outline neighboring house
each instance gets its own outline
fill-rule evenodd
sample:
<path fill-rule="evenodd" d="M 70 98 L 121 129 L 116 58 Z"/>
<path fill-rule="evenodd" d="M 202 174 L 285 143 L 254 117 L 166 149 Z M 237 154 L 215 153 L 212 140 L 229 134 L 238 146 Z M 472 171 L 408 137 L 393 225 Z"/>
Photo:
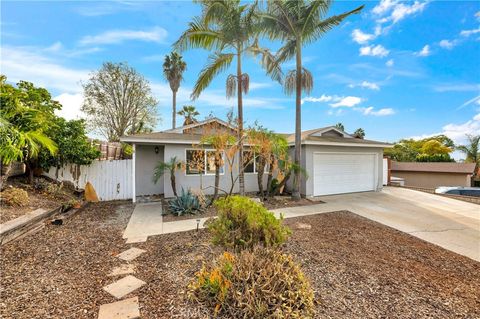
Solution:
<path fill-rule="evenodd" d="M 399 162 L 391 161 L 391 173 L 392 177 L 403 178 L 405 186 L 421 187 L 426 188 L 436 188 L 442 186 L 471 186 L 471 182 L 475 167 L 475 163 L 434 162 Z"/>
<path fill-rule="evenodd" d="M 392 146 L 390 144 L 356 138 L 332 126 L 302 132 L 302 166 L 308 172 L 309 178 L 302 178 L 301 185 L 301 194 L 308 197 L 322 195 L 368 191 L 379 191 L 382 187 L 382 168 L 383 148 Z M 166 161 L 175 156 L 186 163 L 186 169 L 177 172 L 176 176 L 177 188 L 203 188 L 214 185 L 214 174 L 215 168 L 209 156 L 209 149 L 205 147 L 205 169 L 201 177 L 198 170 L 188 168 L 188 164 L 195 151 L 195 146 L 200 142 L 204 129 L 214 124 L 217 129 L 228 130 L 235 134 L 235 127 L 215 117 L 207 120 L 177 128 L 159 132 L 122 137 L 121 141 L 132 144 L 134 149 L 133 164 L 133 198 L 146 195 L 163 194 L 167 198 L 173 196 L 168 172 L 156 184 L 152 182 L 153 170 L 158 161 Z M 245 168 L 245 192 L 258 192 L 256 165 L 252 163 Z M 220 189 L 230 189 L 230 175 L 223 167 L 220 179 Z M 290 146 L 293 154 L 294 134 L 285 134 Z M 213 186 L 204 190 L 208 194 L 213 193 Z M 238 192 L 238 182 L 233 191 Z M 238 172 L 238 164 L 234 170 Z M 265 185 L 267 177 L 265 173 Z"/>

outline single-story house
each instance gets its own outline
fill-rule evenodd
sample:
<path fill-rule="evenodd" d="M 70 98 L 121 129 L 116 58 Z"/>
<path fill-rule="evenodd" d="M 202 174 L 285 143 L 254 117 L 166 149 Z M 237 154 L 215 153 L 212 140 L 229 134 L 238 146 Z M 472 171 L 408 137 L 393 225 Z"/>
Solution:
<path fill-rule="evenodd" d="M 369 191 L 379 191 L 382 187 L 382 168 L 383 148 L 392 146 L 386 143 L 356 138 L 332 126 L 302 132 L 302 166 L 310 176 L 301 180 L 301 194 L 307 197 L 334 194 Z M 162 194 L 167 198 L 174 196 L 170 184 L 170 177 L 167 171 L 157 183 L 152 182 L 153 169 L 159 161 L 168 161 L 175 156 L 186 164 L 185 169 L 177 171 L 175 176 L 178 189 L 185 188 L 204 189 L 205 193 L 209 194 L 213 193 L 213 189 L 214 179 L 215 166 L 211 159 L 212 151 L 205 147 L 203 154 L 204 168 L 202 173 L 188 165 L 194 155 L 205 129 L 210 129 L 214 123 L 216 129 L 236 131 L 235 127 L 217 118 L 211 118 L 204 121 L 164 131 L 126 136 L 121 138 L 122 142 L 130 143 L 133 147 L 133 199 L 139 196 Z M 256 163 L 245 166 L 245 192 L 258 192 Z M 230 176 L 222 167 L 220 179 L 220 188 L 229 189 L 231 185 Z M 293 151 L 294 141 L 294 134 L 285 134 L 289 144 Z M 233 191 L 238 192 L 238 182 Z"/>
<path fill-rule="evenodd" d="M 467 187 L 471 186 L 472 177 L 475 169 L 475 163 L 436 162 L 401 162 L 391 161 L 391 177 L 403 178 L 405 186 L 409 186 L 427 188 L 436 188 L 442 186 L 462 186 Z"/>

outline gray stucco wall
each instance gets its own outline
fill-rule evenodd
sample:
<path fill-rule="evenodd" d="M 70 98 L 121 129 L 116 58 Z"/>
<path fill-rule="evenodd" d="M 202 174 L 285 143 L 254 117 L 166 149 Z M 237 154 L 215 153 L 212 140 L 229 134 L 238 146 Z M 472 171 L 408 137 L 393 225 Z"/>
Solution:
<path fill-rule="evenodd" d="M 301 183 L 301 194 L 308 197 L 314 194 L 313 190 L 314 186 L 313 173 L 313 156 L 315 152 L 332 152 L 359 153 L 374 153 L 376 156 L 377 179 L 376 188 L 377 191 L 381 190 L 383 186 L 383 148 L 358 147 L 325 146 L 307 145 L 302 147 L 302 164 L 306 169 L 309 175 L 309 178 Z"/>
<path fill-rule="evenodd" d="M 164 160 L 164 148 L 162 145 L 158 145 L 159 150 L 158 155 L 155 151 L 155 145 L 136 145 L 135 156 L 135 179 L 136 195 L 139 196 L 146 195 L 163 194 L 164 190 L 164 177 L 161 177 L 155 185 L 152 180 L 154 168 L 158 162 Z"/>
<path fill-rule="evenodd" d="M 198 175 L 187 175 L 184 169 L 176 172 L 177 191 L 180 192 L 181 188 L 188 189 L 188 188 L 197 189 L 202 189 L 205 194 L 214 194 L 214 187 L 205 188 L 209 186 L 214 186 L 215 179 L 215 175 L 202 175 L 201 177 Z M 180 160 L 184 162 L 186 161 L 186 149 L 192 149 L 192 146 L 187 145 L 169 144 L 164 146 L 164 160 L 166 161 L 175 156 Z M 258 192 L 257 174 L 251 173 L 245 173 L 245 188 L 246 192 Z M 231 184 L 229 168 L 228 164 L 225 164 L 225 170 L 224 174 L 220 175 L 220 187 L 222 190 L 229 191 Z M 164 176 L 164 195 L 166 198 L 174 196 L 170 181 L 170 174 L 166 173 Z M 233 168 L 234 174 L 234 179 L 238 174 L 238 162 L 236 160 Z M 239 190 L 238 179 L 234 186 L 234 191 L 236 194 Z M 267 176 L 265 173 L 264 180 L 264 184 L 266 188 Z"/>

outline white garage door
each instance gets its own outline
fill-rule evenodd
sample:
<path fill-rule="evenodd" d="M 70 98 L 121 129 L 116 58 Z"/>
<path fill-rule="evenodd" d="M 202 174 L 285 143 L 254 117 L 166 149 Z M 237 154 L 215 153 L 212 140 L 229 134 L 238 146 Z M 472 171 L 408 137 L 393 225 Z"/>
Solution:
<path fill-rule="evenodd" d="M 366 191 L 371 191 L 376 189 L 376 154 L 356 154 L 334 153 L 316 153 L 313 155 L 314 167 L 314 196 Z"/>

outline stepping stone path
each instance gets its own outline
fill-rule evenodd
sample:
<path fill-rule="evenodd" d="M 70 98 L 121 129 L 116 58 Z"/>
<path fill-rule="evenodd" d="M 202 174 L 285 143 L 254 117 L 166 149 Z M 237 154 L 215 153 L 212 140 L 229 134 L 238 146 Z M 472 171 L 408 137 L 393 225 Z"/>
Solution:
<path fill-rule="evenodd" d="M 115 282 L 104 287 L 103 289 L 107 292 L 114 296 L 115 298 L 120 299 L 126 295 L 146 284 L 145 282 L 131 275 L 129 275 Z"/>
<path fill-rule="evenodd" d="M 108 304 L 101 305 L 100 307 L 98 319 L 133 319 L 140 318 L 140 313 L 138 303 L 138 297 L 133 297 L 120 301 Z"/>
<path fill-rule="evenodd" d="M 135 271 L 135 266 L 131 264 L 125 264 L 127 265 L 122 265 L 113 269 L 111 273 L 107 276 L 113 277 L 117 276 L 133 274 Z"/>
<path fill-rule="evenodd" d="M 144 250 L 133 247 L 117 255 L 117 257 L 125 261 L 131 261 L 136 258 L 140 255 L 146 251 Z"/>
<path fill-rule="evenodd" d="M 126 244 L 135 243 L 146 242 L 148 238 L 148 236 L 144 236 L 146 237 L 133 237 L 127 238 L 126 243 Z"/>
<path fill-rule="evenodd" d="M 108 276 L 113 277 L 128 275 L 104 287 L 103 290 L 104 290 L 116 298 L 120 299 L 146 284 L 145 282 L 131 275 L 135 272 L 135 265 L 128 263 L 115 268 L 112 271 Z M 140 314 L 138 301 L 138 297 L 134 297 L 107 304 L 101 305 L 99 310 L 98 319 L 133 319 L 140 318 Z M 130 262 L 145 252 L 145 250 L 133 247 L 115 256 L 124 261 Z M 132 239 L 130 243 L 147 241 L 147 237 L 137 237 Z"/>

